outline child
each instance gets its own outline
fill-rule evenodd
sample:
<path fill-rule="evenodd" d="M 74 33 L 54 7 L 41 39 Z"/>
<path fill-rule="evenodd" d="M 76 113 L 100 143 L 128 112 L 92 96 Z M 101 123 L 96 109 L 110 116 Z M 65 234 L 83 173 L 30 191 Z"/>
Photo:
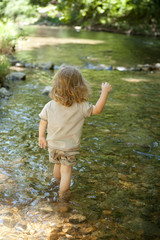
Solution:
<path fill-rule="evenodd" d="M 53 99 L 47 103 L 39 115 L 41 119 L 39 127 L 39 146 L 44 149 L 45 149 L 48 144 L 49 157 L 49 161 L 55 163 L 53 173 L 55 180 L 60 181 L 60 187 L 59 196 L 63 197 L 65 193 L 70 187 L 72 168 L 77 163 L 76 156 L 79 152 L 80 140 L 84 119 L 89 116 L 93 114 L 97 114 L 101 113 L 105 105 L 107 99 L 108 93 L 112 90 L 111 86 L 107 82 L 102 84 L 102 91 L 100 96 L 95 106 L 89 103 L 88 102 L 90 96 L 90 92 L 88 87 L 80 72 L 75 67 L 69 66 L 62 66 L 59 70 L 54 77 L 54 84 L 50 96 Z M 47 141 L 45 135 L 46 127 L 47 129 Z"/>

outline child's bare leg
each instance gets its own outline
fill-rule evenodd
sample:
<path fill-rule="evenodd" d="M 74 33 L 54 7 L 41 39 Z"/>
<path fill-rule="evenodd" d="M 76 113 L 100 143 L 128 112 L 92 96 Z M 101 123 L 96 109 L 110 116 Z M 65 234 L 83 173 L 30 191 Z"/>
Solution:
<path fill-rule="evenodd" d="M 73 166 L 61 165 L 61 174 L 60 189 L 59 196 L 62 197 L 63 197 L 64 193 L 68 190 L 69 190 L 71 181 L 72 167 Z"/>
<path fill-rule="evenodd" d="M 55 164 L 53 170 L 53 175 L 57 183 L 59 183 L 61 178 L 61 170 L 60 172 L 61 168 L 61 164 Z"/>

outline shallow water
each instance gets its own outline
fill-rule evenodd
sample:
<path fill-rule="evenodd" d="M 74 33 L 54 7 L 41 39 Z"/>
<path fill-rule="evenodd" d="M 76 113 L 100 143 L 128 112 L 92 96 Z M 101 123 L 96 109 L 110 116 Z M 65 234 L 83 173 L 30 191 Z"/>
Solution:
<path fill-rule="evenodd" d="M 159 120 L 160 116 L 159 111 L 160 100 L 159 95 L 160 74 L 156 72 L 134 72 L 100 71 L 91 70 L 86 68 L 88 63 L 130 67 L 139 64 L 160 62 L 160 53 L 157 51 L 160 45 L 160 40 L 152 38 L 127 36 L 115 34 L 96 32 L 76 31 L 64 28 L 34 27 L 28 27 L 31 38 L 27 44 L 19 43 L 19 49 L 16 54 L 19 59 L 37 63 L 53 61 L 57 67 L 63 63 L 74 64 L 81 68 L 81 72 L 90 83 L 92 90 L 91 102 L 95 103 L 99 95 L 101 82 L 107 81 L 111 83 L 113 90 L 108 99 L 103 114 L 86 119 L 82 135 L 81 148 L 78 165 L 74 168 L 73 173 L 70 198 L 68 202 L 58 202 L 58 187 L 54 185 L 52 178 L 52 165 L 48 163 L 48 153 L 38 147 L 38 129 L 39 119 L 38 115 L 45 103 L 49 101 L 49 97 L 42 95 L 42 91 L 46 85 L 51 85 L 53 72 L 28 69 L 24 70 L 27 76 L 26 82 L 14 82 L 12 88 L 13 95 L 10 99 L 1 101 L 0 110 L 0 146 L 1 150 L 0 163 L 0 203 L 0 239 L 93 239 L 148 239 L 160 239 L 159 216 L 159 191 L 160 185 L 159 178 L 160 170 L 159 166 L 160 156 Z M 77 214 L 87 218 L 81 223 L 73 224 L 72 217 Z"/>

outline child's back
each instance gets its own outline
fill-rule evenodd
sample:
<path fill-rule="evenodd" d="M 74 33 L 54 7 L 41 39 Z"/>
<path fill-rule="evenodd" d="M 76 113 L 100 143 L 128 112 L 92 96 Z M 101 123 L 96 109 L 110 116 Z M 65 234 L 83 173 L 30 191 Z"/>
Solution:
<path fill-rule="evenodd" d="M 67 107 L 53 100 L 51 100 L 51 101 L 47 103 L 40 114 L 39 113 L 40 118 L 48 122 L 47 129 L 47 140 L 49 151 L 53 150 L 51 149 L 56 149 L 65 151 L 75 149 L 73 150 L 77 150 L 79 149 L 81 133 L 82 133 L 82 129 L 85 117 L 90 116 L 92 111 L 92 105 L 87 102 L 78 103 L 74 103 L 69 107 Z"/>

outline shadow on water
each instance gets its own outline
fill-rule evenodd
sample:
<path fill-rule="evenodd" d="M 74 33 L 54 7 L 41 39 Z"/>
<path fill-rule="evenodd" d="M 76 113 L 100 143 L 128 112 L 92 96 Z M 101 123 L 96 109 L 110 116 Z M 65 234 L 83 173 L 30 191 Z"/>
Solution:
<path fill-rule="evenodd" d="M 92 95 L 91 102 L 95 103 L 99 95 L 101 82 L 107 81 L 111 83 L 113 90 L 109 97 L 105 109 L 101 115 L 91 117 L 87 119 L 84 126 L 78 165 L 74 168 L 71 189 L 71 195 L 68 201 L 58 202 L 58 187 L 54 185 L 52 178 L 52 166 L 48 161 L 48 152 L 38 148 L 38 129 L 39 119 L 38 115 L 45 103 L 49 101 L 49 97 L 41 94 L 45 85 L 51 85 L 53 72 L 36 70 L 25 70 L 27 77 L 26 82 L 14 83 L 12 89 L 13 95 L 10 99 L 1 101 L 0 110 L 0 146 L 1 150 L 0 165 L 0 199 L 1 203 L 0 210 L 0 239 L 98 239 L 153 239 L 158 240 L 160 235 L 159 220 L 159 166 L 160 154 L 159 147 L 160 143 L 159 136 L 159 73 L 104 71 L 95 71 L 82 68 L 86 62 L 109 64 L 113 62 L 118 65 L 127 64 L 137 64 L 149 58 L 156 62 L 159 57 L 158 53 L 154 57 L 146 46 L 139 48 L 144 42 L 154 42 L 152 49 L 155 53 L 160 41 L 153 39 L 132 37 L 103 33 L 82 32 L 78 33 L 71 30 L 37 28 L 37 33 L 35 28 L 29 27 L 33 32 L 32 36 L 42 35 L 45 43 L 45 36 L 54 37 L 53 33 L 59 38 L 77 38 L 105 41 L 105 43 L 91 44 L 64 43 L 60 45 L 35 47 L 31 50 L 19 51 L 16 55 L 23 60 L 42 62 L 52 61 L 59 65 L 64 62 L 78 65 L 81 69 L 83 75 L 90 82 L 92 89 Z M 141 54 L 129 53 L 128 46 Z M 114 52 L 108 52 L 108 57 L 103 53 L 109 50 Z M 119 45 L 115 46 L 119 37 Z M 136 57 L 130 58 L 135 54 Z"/>

